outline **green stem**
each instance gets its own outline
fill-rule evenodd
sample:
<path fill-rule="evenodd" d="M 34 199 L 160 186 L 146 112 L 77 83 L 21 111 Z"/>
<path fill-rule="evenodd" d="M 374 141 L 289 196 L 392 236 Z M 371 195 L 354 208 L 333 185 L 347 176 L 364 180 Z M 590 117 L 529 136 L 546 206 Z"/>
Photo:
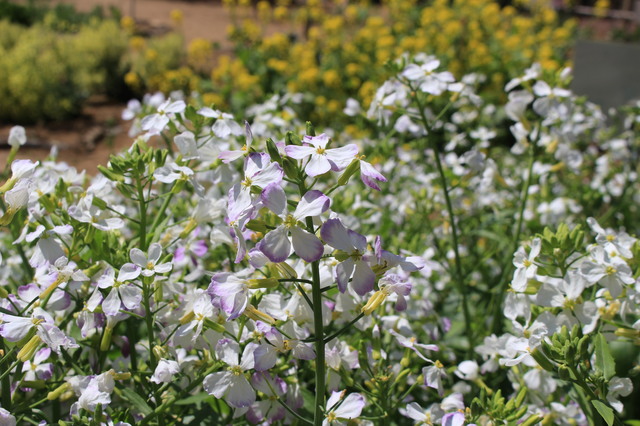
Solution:
<path fill-rule="evenodd" d="M 527 179 L 521 193 L 521 202 L 517 224 L 512 243 L 511 256 L 508 256 L 500 277 L 498 290 L 492 298 L 491 305 L 493 308 L 493 313 L 491 317 L 493 333 L 500 335 L 503 326 L 501 309 L 509 282 L 508 278 L 513 268 L 512 255 L 519 247 L 525 209 L 529 194 L 529 189 L 533 181 L 533 169 L 535 158 L 535 146 L 532 142 L 530 149 L 530 156 L 528 166 L 528 174 Z"/>
<path fill-rule="evenodd" d="M 315 350 L 316 354 L 315 389 L 314 416 L 314 425 L 318 426 L 322 425 L 324 418 L 325 394 L 325 347 L 322 304 L 322 294 L 320 286 L 319 260 L 312 263 L 312 276 L 313 280 L 312 289 L 312 297 L 314 321 Z M 312 218 L 308 217 L 306 223 L 308 231 L 313 233 L 313 223 Z"/>
<path fill-rule="evenodd" d="M 342 328 L 324 339 L 324 344 L 328 343 L 335 338 L 339 336 L 346 331 L 354 324 L 361 319 L 364 315 L 365 314 L 361 313 L 359 315 L 352 320 L 346 325 Z"/>
<path fill-rule="evenodd" d="M 172 200 L 174 194 L 171 192 L 169 196 L 166 197 L 158 212 L 157 213 L 155 218 L 151 226 L 151 232 L 154 232 L 164 216 L 164 213 L 168 207 Z"/>
<path fill-rule="evenodd" d="M 462 299 L 463 316 L 464 316 L 466 334 L 469 345 L 468 350 L 470 354 L 475 346 L 475 335 L 472 329 L 472 323 L 469 308 L 465 278 L 463 271 L 458 245 L 458 232 L 446 177 L 440 157 L 438 148 L 433 139 L 429 137 L 431 130 L 431 126 L 425 114 L 425 109 L 417 93 L 415 99 L 419 110 L 421 119 L 427 131 L 426 139 L 432 150 L 443 189 L 448 215 L 451 227 L 451 232 L 452 242 L 455 259 L 456 273 L 454 279 Z M 440 119 L 451 104 L 450 102 L 440 113 L 436 119 Z"/>
<path fill-rule="evenodd" d="M 2 403 L 2 407 L 10 411 L 11 409 L 11 394 L 10 379 L 8 376 L 3 378 L 0 384 L 1 386 L 1 393 L 0 400 Z M 5 358 L 8 358 L 15 348 L 14 348 L 6 354 L 6 349 L 3 339 L 0 339 L 0 350 L 7 355 L 2 359 L 3 362 Z"/>
<path fill-rule="evenodd" d="M 138 176 L 137 183 L 139 210 L 140 219 L 139 220 L 139 239 L 140 249 L 145 253 L 147 249 L 146 238 L 146 204 L 144 194 L 144 188 L 141 182 L 141 178 L 142 177 Z"/>

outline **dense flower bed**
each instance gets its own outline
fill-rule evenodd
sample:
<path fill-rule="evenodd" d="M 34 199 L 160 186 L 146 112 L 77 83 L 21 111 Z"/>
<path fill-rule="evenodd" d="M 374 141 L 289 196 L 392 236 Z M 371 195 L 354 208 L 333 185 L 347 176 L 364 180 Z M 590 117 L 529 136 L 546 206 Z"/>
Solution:
<path fill-rule="evenodd" d="M 130 103 L 124 115 L 134 121 L 132 147 L 100 168 L 101 174 L 92 178 L 62 163 L 13 160 L 25 137 L 21 127 L 11 131 L 12 149 L 2 187 L 0 307 L 0 417 L 3 423 L 130 424 L 357 424 L 616 424 L 639 416 L 633 403 L 640 338 L 638 264 L 638 105 L 621 111 L 608 122 L 600 109 L 567 91 L 568 70 L 545 75 L 538 64 L 506 84 L 505 103 L 490 104 L 475 92 L 483 77 L 475 73 L 458 79 L 433 56 L 416 53 L 393 62 L 390 78 L 376 90 L 367 113 L 350 101 L 340 119 L 369 127 L 373 138 L 359 139 L 301 121 L 293 108 L 302 96 L 289 94 L 252 107 L 244 126 L 219 109 L 188 106 L 179 93 L 152 95 Z M 493 143 L 507 117 L 514 146 Z M 154 147 L 151 139 L 167 143 L 165 148 Z"/>

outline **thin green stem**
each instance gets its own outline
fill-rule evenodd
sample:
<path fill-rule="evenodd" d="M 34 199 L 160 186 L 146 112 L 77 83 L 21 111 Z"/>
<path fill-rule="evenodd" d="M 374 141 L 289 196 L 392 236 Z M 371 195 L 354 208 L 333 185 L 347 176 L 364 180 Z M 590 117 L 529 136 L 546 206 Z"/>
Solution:
<path fill-rule="evenodd" d="M 138 176 L 137 183 L 139 210 L 140 219 L 139 220 L 139 239 L 140 249 L 145 253 L 147 249 L 146 232 L 146 204 L 144 194 L 144 188 L 141 181 L 141 177 Z"/>
<path fill-rule="evenodd" d="M 511 257 L 508 257 L 502 271 L 499 282 L 499 286 L 497 291 L 492 298 L 491 304 L 493 311 L 491 318 L 492 324 L 491 330 L 496 334 L 500 334 L 503 326 L 501 308 L 509 281 L 507 278 L 511 273 L 513 266 Z M 535 158 L 535 146 L 532 142 L 530 149 L 530 156 L 528 166 L 528 175 L 522 190 L 521 197 L 521 203 L 516 227 L 511 247 L 512 247 L 511 254 L 515 252 L 519 247 L 525 210 L 529 194 L 529 189 L 533 181 L 533 169 Z"/>
<path fill-rule="evenodd" d="M 364 315 L 365 314 L 361 313 L 357 316 L 341 329 L 334 333 L 324 339 L 324 344 L 328 343 L 335 338 L 339 336 L 349 329 L 351 326 L 361 319 Z"/>
<path fill-rule="evenodd" d="M 312 276 L 313 280 L 312 289 L 312 298 L 314 322 L 314 335 L 316 339 L 315 344 L 316 360 L 315 383 L 314 422 L 314 426 L 318 426 L 322 425 L 324 418 L 325 392 L 325 348 L 322 303 L 322 295 L 320 283 L 319 260 L 312 262 Z M 306 221 L 307 228 L 309 232 L 313 232 L 313 223 L 312 218 L 308 217 Z"/>
<path fill-rule="evenodd" d="M 445 199 L 446 206 L 451 228 L 451 235 L 453 248 L 455 259 L 456 273 L 454 279 L 462 299 L 463 316 L 464 316 L 466 334 L 469 345 L 468 351 L 472 352 L 475 345 L 475 335 L 472 328 L 472 324 L 469 307 L 469 303 L 467 295 L 466 280 L 463 271 L 458 244 L 458 232 L 454 213 L 444 168 L 440 158 L 439 151 L 433 139 L 429 137 L 431 130 L 431 126 L 429 121 L 426 116 L 424 106 L 418 94 L 414 98 L 416 101 L 422 122 L 427 132 L 426 139 L 432 150 L 438 173 L 440 178 Z M 451 101 L 440 113 L 435 120 L 437 120 L 442 117 L 451 104 Z"/>
<path fill-rule="evenodd" d="M 2 402 L 2 406 L 7 410 L 11 410 L 11 393 L 10 380 L 8 376 L 2 379 L 0 393 L 1 391 L 0 401 Z M 3 339 L 0 339 L 0 349 L 4 354 L 6 350 Z M 14 351 L 15 347 L 4 356 L 0 363 L 6 359 L 8 359 L 11 353 Z"/>

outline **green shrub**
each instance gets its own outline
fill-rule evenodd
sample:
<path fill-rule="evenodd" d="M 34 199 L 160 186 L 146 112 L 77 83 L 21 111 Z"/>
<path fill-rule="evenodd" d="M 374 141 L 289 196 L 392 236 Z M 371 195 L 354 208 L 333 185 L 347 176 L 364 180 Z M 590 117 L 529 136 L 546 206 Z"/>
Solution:
<path fill-rule="evenodd" d="M 127 36 L 120 31 L 116 23 L 111 21 L 93 21 L 75 34 L 63 34 L 55 32 L 43 25 L 37 24 L 27 29 L 5 22 L 0 23 L 0 73 L 7 78 L 0 79 L 0 121 L 15 123 L 31 123 L 43 120 L 59 120 L 71 117 L 79 113 L 83 102 L 91 93 L 108 91 L 107 82 L 122 81 L 122 71 L 119 60 L 124 54 L 127 44 Z"/>

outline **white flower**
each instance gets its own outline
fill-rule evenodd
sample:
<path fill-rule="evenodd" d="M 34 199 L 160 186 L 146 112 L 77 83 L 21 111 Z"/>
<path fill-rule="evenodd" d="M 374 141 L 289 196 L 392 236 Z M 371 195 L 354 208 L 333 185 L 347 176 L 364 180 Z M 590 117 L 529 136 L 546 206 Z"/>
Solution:
<path fill-rule="evenodd" d="M 323 423 L 323 426 L 336 425 L 347 425 L 348 422 L 344 422 L 343 420 L 349 420 L 359 417 L 365 405 L 365 400 L 362 394 L 356 393 L 349 394 L 345 399 L 346 390 L 339 392 L 333 392 L 326 405 L 327 409 Z"/>
<path fill-rule="evenodd" d="M 537 270 L 537 266 L 534 262 L 541 249 L 541 241 L 539 238 L 535 238 L 532 243 L 528 257 L 521 246 L 514 256 L 513 263 L 516 268 L 511 286 L 515 292 L 524 292 L 527 286 L 528 280 L 534 277 Z"/>
<path fill-rule="evenodd" d="M 25 128 L 21 126 L 15 126 L 11 128 L 8 140 L 8 144 L 14 149 L 26 144 L 27 140 L 26 135 Z"/>
<path fill-rule="evenodd" d="M 152 377 L 148 380 L 157 384 L 164 383 L 170 383 L 172 380 L 174 375 L 180 373 L 180 367 L 176 361 L 164 359 L 160 359 Z"/>

